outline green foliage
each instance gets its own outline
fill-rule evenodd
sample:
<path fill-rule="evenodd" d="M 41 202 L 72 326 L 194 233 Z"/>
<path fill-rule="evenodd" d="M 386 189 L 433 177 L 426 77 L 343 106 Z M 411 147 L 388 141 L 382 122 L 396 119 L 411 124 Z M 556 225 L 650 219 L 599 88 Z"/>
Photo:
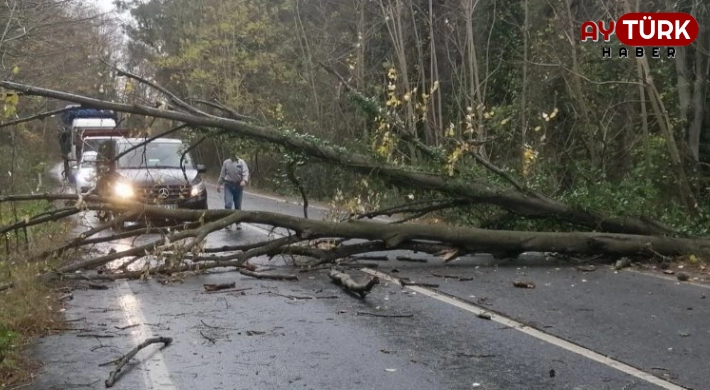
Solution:
<path fill-rule="evenodd" d="M 18 333 L 12 330 L 8 329 L 0 324 L 0 362 L 2 362 L 6 354 L 11 348 L 14 341 L 18 338 Z"/>
<path fill-rule="evenodd" d="M 608 5 L 593 1 L 571 9 L 564 0 L 544 2 L 482 2 L 473 14 L 474 42 L 467 41 L 461 4 L 414 3 L 396 10 L 369 3 L 244 0 L 229 1 L 150 0 L 131 5 L 137 24 L 129 33 L 150 55 L 134 50 L 135 60 L 145 57 L 158 68 L 156 75 L 160 83 L 186 96 L 214 99 L 315 147 L 333 147 L 343 155 L 356 152 L 374 160 L 414 171 L 447 175 L 454 185 L 473 180 L 511 187 L 507 181 L 482 166 L 472 155 L 479 153 L 524 184 L 576 207 L 614 216 L 648 215 L 697 232 L 674 201 L 678 196 L 667 157 L 669 150 L 650 104 L 645 105 L 646 118 L 642 118 L 636 60 L 603 61 L 600 44 L 581 44 L 574 35 L 581 20 L 623 12 L 621 4 Z M 397 201 L 403 193 L 369 178 L 365 187 L 360 176 L 274 145 L 221 135 L 217 139 L 219 152 L 236 150 L 259 166 L 256 180 L 274 190 L 293 193 L 293 186 L 285 175 L 284 166 L 303 162 L 298 175 L 312 198 L 365 199 L 373 188 Z M 659 92 L 675 137 L 684 151 L 684 119 L 680 115 L 675 60 L 649 59 L 651 79 Z M 501 216 L 498 209 L 479 206 L 449 214 L 460 223 L 478 225 Z M 554 221 L 504 220 L 497 225 L 530 228 L 570 229 Z M 359 93 L 350 93 L 337 79 L 317 68 L 318 61 L 330 62 Z M 387 27 L 395 17 L 411 26 L 396 38 Z M 690 179 L 701 194 L 710 184 L 700 173 Z M 436 155 L 432 158 L 410 142 L 413 136 Z M 476 47 L 477 63 L 470 63 L 470 43 Z M 479 136 L 488 140 L 483 147 L 469 141 Z M 416 199 L 434 196 L 425 191 L 414 192 Z M 643 6 L 654 10 L 662 5 L 653 1 Z M 689 55 L 687 67 L 691 69 L 696 57 Z M 524 39 L 528 45 L 527 58 L 523 58 Z M 526 12 L 530 23 L 523 27 Z"/>

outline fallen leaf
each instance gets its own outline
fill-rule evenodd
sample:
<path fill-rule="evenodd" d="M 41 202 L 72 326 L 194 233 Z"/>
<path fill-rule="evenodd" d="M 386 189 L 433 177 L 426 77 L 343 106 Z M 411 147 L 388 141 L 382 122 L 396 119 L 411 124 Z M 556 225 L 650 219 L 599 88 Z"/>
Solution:
<path fill-rule="evenodd" d="M 485 319 L 487 320 L 491 320 L 492 317 L 491 316 L 489 313 L 481 313 L 476 316 L 479 318 Z"/>
<path fill-rule="evenodd" d="M 675 271 L 671 270 L 664 270 L 663 273 L 666 274 L 671 275 L 675 274 Z"/>
<path fill-rule="evenodd" d="M 575 268 L 578 270 L 584 272 L 592 272 L 596 270 L 596 268 L 595 266 L 590 264 L 591 265 L 581 265 Z"/>

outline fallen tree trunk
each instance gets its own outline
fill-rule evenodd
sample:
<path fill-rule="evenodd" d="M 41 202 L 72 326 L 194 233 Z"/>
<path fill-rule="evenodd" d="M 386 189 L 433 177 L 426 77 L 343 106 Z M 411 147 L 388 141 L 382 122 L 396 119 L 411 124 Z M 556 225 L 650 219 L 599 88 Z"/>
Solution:
<path fill-rule="evenodd" d="M 467 199 L 470 203 L 485 203 L 495 205 L 524 216 L 537 218 L 546 217 L 556 218 L 574 225 L 601 231 L 650 235 L 665 235 L 678 233 L 651 220 L 643 218 L 609 218 L 596 212 L 580 210 L 553 199 L 525 194 L 519 190 L 499 187 L 487 182 L 481 182 L 468 178 L 455 178 L 407 170 L 403 168 L 376 162 L 369 156 L 351 153 L 341 147 L 314 141 L 306 137 L 223 117 L 199 115 L 199 110 L 187 110 L 196 114 L 170 110 L 165 110 L 138 104 L 126 104 L 104 101 L 83 96 L 20 84 L 8 81 L 0 81 L 0 86 L 30 95 L 57 99 L 115 111 L 144 115 L 177 121 L 198 127 L 217 127 L 228 131 L 236 135 L 277 144 L 327 162 L 338 164 L 354 171 L 369 174 L 375 173 L 392 182 L 401 185 L 440 192 Z"/>
<path fill-rule="evenodd" d="M 334 238 L 361 239 L 381 242 L 386 250 L 399 248 L 404 245 L 437 243 L 468 253 L 512 253 L 535 252 L 556 252 L 564 254 L 608 254 L 622 256 L 637 255 L 656 256 L 654 255 L 675 256 L 687 254 L 710 254 L 710 240 L 623 234 L 580 232 L 540 232 L 489 230 L 477 228 L 442 226 L 432 229 L 432 225 L 418 224 L 387 224 L 365 221 L 353 221 L 342 223 L 312 220 L 268 212 L 256 211 L 211 210 L 201 211 L 164 209 L 156 206 L 143 206 L 143 212 L 148 216 L 188 221 L 202 218 L 206 221 L 230 217 L 232 221 L 263 224 L 289 229 L 302 239 Z"/>
<path fill-rule="evenodd" d="M 222 266 L 241 267 L 248 259 L 259 256 L 273 256 L 281 254 L 300 255 L 320 259 L 321 264 L 361 253 L 406 249 L 440 255 L 445 262 L 470 253 L 490 253 L 497 257 L 514 256 L 523 252 L 555 252 L 563 254 L 605 254 L 619 256 L 672 256 L 694 254 L 700 256 L 710 254 L 710 240 L 603 233 L 573 232 L 569 233 L 485 230 L 487 229 L 443 226 L 432 229 L 432 225 L 414 224 L 386 224 L 366 221 L 330 222 L 294 217 L 275 213 L 225 210 L 177 210 L 129 202 L 117 202 L 95 197 L 96 204 L 87 203 L 81 206 L 89 210 L 110 208 L 119 215 L 139 213 L 149 219 L 193 222 L 191 229 L 171 233 L 146 244 L 62 267 L 55 273 L 64 275 L 83 269 L 92 269 L 126 257 L 142 258 L 151 253 L 163 258 L 167 252 L 174 251 L 184 254 L 192 253 L 192 258 L 199 261 L 177 267 L 159 267 L 150 272 L 177 272 L 213 268 Z M 242 222 L 262 224 L 289 229 L 293 235 L 265 242 L 258 246 L 245 246 L 241 252 L 226 256 L 215 256 L 208 259 L 200 258 L 201 249 L 198 245 L 208 234 L 231 224 Z M 369 242 L 337 245 L 329 250 L 306 245 L 304 241 L 334 238 L 345 240 L 361 239 Z M 82 242 L 74 242 L 73 247 L 81 246 Z M 197 220 L 203 221 L 203 225 L 194 225 Z"/>

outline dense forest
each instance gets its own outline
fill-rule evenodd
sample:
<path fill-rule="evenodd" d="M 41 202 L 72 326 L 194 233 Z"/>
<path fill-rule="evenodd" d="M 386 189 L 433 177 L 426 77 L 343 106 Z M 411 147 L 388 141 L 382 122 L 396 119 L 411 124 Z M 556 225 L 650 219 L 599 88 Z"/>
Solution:
<path fill-rule="evenodd" d="M 111 58 L 120 51 L 120 25 L 110 16 L 102 13 L 90 3 L 48 0 L 10 0 L 0 8 L 0 24 L 3 32 L 0 39 L 0 74 L 3 80 L 19 80 L 32 84 L 90 94 L 97 97 L 116 97 L 113 80 L 105 70 L 105 66 L 96 60 L 104 56 Z M 68 104 L 40 98 L 22 98 L 9 91 L 1 91 L 3 100 L 3 110 L 0 116 L 3 128 L 0 132 L 0 164 L 3 168 L 0 183 L 5 194 L 34 190 L 46 184 L 39 181 L 50 166 L 61 159 L 57 148 L 58 122 L 50 119 L 40 122 L 24 122 L 16 126 L 12 123 L 19 118 L 60 107 Z"/>
<path fill-rule="evenodd" d="M 465 0 L 451 2 L 386 0 L 366 1 L 287 1 L 153 0 L 117 4 L 135 19 L 125 27 L 129 40 L 126 67 L 134 73 L 152 76 L 156 82 L 192 102 L 216 102 L 270 126 L 308 134 L 393 164 L 456 177 L 530 188 L 579 207 L 599 210 L 609 215 L 646 215 L 698 233 L 704 232 L 708 197 L 707 164 L 710 159 L 710 112 L 708 108 L 708 5 L 698 0 L 635 2 L 592 0 L 513 1 Z M 632 10 L 689 12 L 702 27 L 695 44 L 677 48 L 676 58 L 602 58 L 602 47 L 618 48 L 619 42 L 580 42 L 580 26 L 584 20 L 610 20 Z M 408 196 L 374 181 L 367 186 L 332 164 L 309 163 L 298 167 L 299 178 L 311 196 L 330 199 L 342 192 L 344 197 L 359 196 L 362 203 L 388 202 L 385 198 Z M 253 162 L 260 184 L 290 189 L 287 165 L 295 159 L 308 160 L 266 145 L 216 137 L 200 146 L 204 156 L 216 156 L 209 163 L 217 167 L 226 149 L 235 146 Z M 465 212 L 465 223 L 502 226 L 530 226 L 530 222 L 511 219 L 495 210 L 480 207 Z M 416 198 L 433 196 L 417 192 Z"/>
<path fill-rule="evenodd" d="M 73 2 L 41 0 L 21 3 L 2 11 L 9 16 L 2 50 L 5 79 L 109 100 L 155 104 L 156 91 L 116 70 L 122 69 L 155 82 L 191 104 L 213 113 L 230 112 L 255 123 L 373 158 L 380 163 L 448 178 L 449 183 L 482 183 L 492 188 L 541 193 L 575 210 L 594 210 L 609 216 L 646 216 L 688 233 L 705 233 L 708 202 L 707 166 L 710 159 L 710 110 L 706 109 L 709 70 L 708 5 L 698 0 L 634 2 L 595 0 L 506 1 L 464 0 L 452 2 L 385 0 L 368 1 L 162 0 L 116 2 L 117 9 L 130 17 L 112 20 Z M 301 189 L 310 197 L 334 202 L 353 211 L 394 204 L 407 199 L 432 199 L 439 196 L 418 184 L 381 180 L 380 175 L 356 176 L 347 167 L 278 145 L 212 130 L 202 142 L 201 130 L 181 134 L 199 143 L 198 154 L 205 163 L 216 169 L 228 150 L 238 150 L 252 165 L 257 186 L 283 192 Z M 676 58 L 601 58 L 605 47 L 617 52 L 619 42 L 581 42 L 580 27 L 585 20 L 610 20 L 632 11 L 680 11 L 692 14 L 701 26 L 697 41 L 686 47 L 676 47 Z M 485 199 L 439 215 L 455 223 L 496 228 L 570 229 L 569 223 L 553 219 L 523 218 L 488 204 L 502 205 Z M 149 133 L 168 128 L 173 122 L 127 115 L 124 124 Z M 3 137 L 52 136 L 52 121 L 4 133 Z M 31 103 L 18 106 L 25 114 L 38 110 Z"/>

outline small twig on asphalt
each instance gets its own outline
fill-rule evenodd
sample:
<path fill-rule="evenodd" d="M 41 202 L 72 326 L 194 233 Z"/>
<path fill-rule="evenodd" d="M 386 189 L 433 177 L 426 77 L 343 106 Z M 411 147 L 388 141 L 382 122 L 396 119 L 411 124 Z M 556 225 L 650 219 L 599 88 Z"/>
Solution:
<path fill-rule="evenodd" d="M 206 323 L 202 320 L 200 320 L 201 323 L 208 328 L 214 329 L 225 330 L 239 330 L 235 328 L 233 328 L 222 327 L 218 326 L 210 325 Z"/>
<path fill-rule="evenodd" d="M 212 284 L 203 284 L 205 291 L 209 292 L 223 290 L 235 288 L 236 284 L 235 282 L 230 282 L 232 283 Z"/>
<path fill-rule="evenodd" d="M 67 293 L 69 294 L 66 294 L 60 297 L 59 300 L 62 301 L 66 299 L 73 299 L 73 294 L 71 293 Z"/>
<path fill-rule="evenodd" d="M 438 288 L 439 284 L 420 282 L 415 282 L 405 279 L 400 279 L 400 284 L 403 286 L 417 286 L 421 287 Z"/>
<path fill-rule="evenodd" d="M 415 316 L 412 314 L 382 314 L 378 313 L 362 312 L 359 312 L 355 313 L 359 316 L 361 315 L 377 317 L 392 318 L 410 318 Z"/>
<path fill-rule="evenodd" d="M 525 281 L 515 280 L 517 281 L 513 281 L 513 286 L 519 288 L 533 289 L 535 288 L 535 284 L 529 281 Z"/>
<path fill-rule="evenodd" d="M 243 275 L 253 277 L 259 279 L 282 280 L 288 280 L 295 281 L 299 280 L 297 275 L 287 275 L 271 274 L 267 274 L 240 269 L 239 273 Z"/>
<path fill-rule="evenodd" d="M 396 260 L 404 262 L 414 262 L 427 263 L 428 261 L 427 259 L 421 258 L 415 258 L 404 256 L 398 256 L 397 255 Z"/>
<path fill-rule="evenodd" d="M 220 290 L 214 291 L 206 291 L 202 293 L 204 294 L 219 294 L 223 293 L 240 292 L 253 289 L 250 286 L 249 288 L 229 289 Z"/>
<path fill-rule="evenodd" d="M 288 295 L 272 292 L 267 292 L 270 294 L 287 298 L 295 300 L 307 300 L 314 299 L 314 297 L 308 296 L 300 296 Z"/>
<path fill-rule="evenodd" d="M 108 290 L 109 288 L 109 287 L 103 284 L 92 283 L 88 283 L 87 286 L 89 289 L 102 290 Z"/>
<path fill-rule="evenodd" d="M 389 257 L 387 256 L 371 256 L 364 255 L 360 256 L 353 256 L 352 259 L 355 260 L 361 260 L 380 261 L 389 261 Z"/>
<path fill-rule="evenodd" d="M 139 326 L 139 324 L 133 324 L 124 326 L 120 327 L 116 326 L 114 327 L 119 330 L 124 330 L 135 327 Z"/>
<path fill-rule="evenodd" d="M 491 354 L 471 354 L 462 352 L 458 352 L 454 354 L 456 355 L 454 356 L 460 357 L 479 358 L 484 358 L 495 357 L 495 355 Z"/>
<path fill-rule="evenodd" d="M 471 277 L 464 277 L 456 275 L 452 275 L 440 274 L 433 272 L 431 272 L 431 275 L 436 277 L 448 279 L 455 279 L 459 281 L 470 281 L 474 279 Z"/>
<path fill-rule="evenodd" d="M 157 343 L 163 343 L 165 347 L 172 343 L 173 339 L 169 337 L 154 337 L 146 340 L 140 344 L 123 356 L 115 361 L 114 361 L 117 365 L 116 370 L 111 371 L 108 378 L 105 382 L 105 386 L 108 388 L 112 387 L 116 381 L 119 377 L 118 376 L 123 368 L 133 356 L 134 356 L 142 349 L 152 344 Z"/>
<path fill-rule="evenodd" d="M 217 343 L 216 342 L 215 339 L 212 338 L 207 336 L 201 331 L 199 331 L 200 335 L 204 338 L 209 341 L 213 344 Z"/>
<path fill-rule="evenodd" d="M 77 337 L 88 338 L 88 337 L 101 338 L 112 338 L 116 337 L 114 335 L 96 334 L 79 334 L 75 336 Z"/>

